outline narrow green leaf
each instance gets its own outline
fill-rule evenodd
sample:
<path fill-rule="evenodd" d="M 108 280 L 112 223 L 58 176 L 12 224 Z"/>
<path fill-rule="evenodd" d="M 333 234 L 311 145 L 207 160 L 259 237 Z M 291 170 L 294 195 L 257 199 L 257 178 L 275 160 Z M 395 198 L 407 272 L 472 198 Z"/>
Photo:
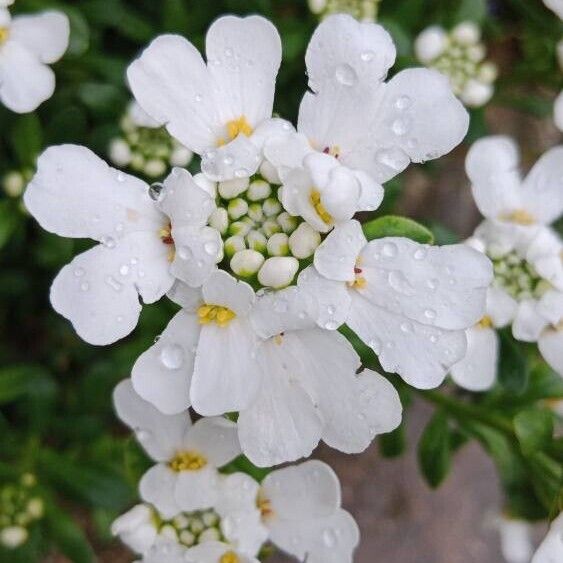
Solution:
<path fill-rule="evenodd" d="M 14 365 L 5 367 L 0 369 L 0 404 L 7 403 L 15 400 L 30 393 L 34 392 L 38 385 L 48 384 L 50 377 L 46 371 L 41 367 L 29 364 L 31 365 Z"/>
<path fill-rule="evenodd" d="M 446 477 L 451 466 L 451 443 L 447 417 L 442 411 L 437 411 L 427 425 L 421 437 L 418 447 L 418 459 L 422 473 L 429 485 L 433 488 L 437 488 L 443 481 Z"/>
<path fill-rule="evenodd" d="M 508 391 L 515 394 L 523 393 L 526 389 L 529 379 L 529 366 L 526 357 L 519 344 L 513 338 L 509 331 L 505 330 L 499 332 L 500 337 L 499 376 L 498 378 L 501 385 Z"/>
<path fill-rule="evenodd" d="M 383 457 L 390 458 L 397 457 L 404 453 L 406 446 L 406 437 L 404 423 L 403 423 L 393 431 L 379 436 L 378 443 L 380 452 Z"/>
<path fill-rule="evenodd" d="M 12 201 L 4 200 L 0 202 L 0 249 L 2 249 L 9 241 L 13 234 L 16 230 L 21 219 L 21 214 L 15 207 Z"/>
<path fill-rule="evenodd" d="M 434 241 L 434 237 L 431 231 L 422 225 L 413 220 L 397 216 L 390 215 L 374 219 L 362 225 L 363 230 L 366 237 L 369 241 L 380 238 L 387 237 L 405 237 L 424 244 L 432 244 Z"/>
<path fill-rule="evenodd" d="M 514 417 L 514 426 L 520 445 L 523 455 L 529 455 L 545 448 L 551 443 L 554 427 L 553 416 L 550 411 L 531 408 L 522 411 Z"/>
<path fill-rule="evenodd" d="M 42 148 L 42 130 L 40 121 L 35 113 L 30 113 L 18 117 L 9 138 L 16 156 L 21 166 L 33 166 L 36 158 Z"/>

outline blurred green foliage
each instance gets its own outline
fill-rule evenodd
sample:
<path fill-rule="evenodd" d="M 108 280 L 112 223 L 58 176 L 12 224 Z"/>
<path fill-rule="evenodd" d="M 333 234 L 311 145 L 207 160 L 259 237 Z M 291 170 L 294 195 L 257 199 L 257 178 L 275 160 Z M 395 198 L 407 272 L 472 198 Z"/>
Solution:
<path fill-rule="evenodd" d="M 148 463 L 130 436 L 118 426 L 112 412 L 111 392 L 116 382 L 129 375 L 133 361 L 160 334 L 176 308 L 168 301 L 145 307 L 135 334 L 111 347 L 99 348 L 82 343 L 67 322 L 52 311 L 48 298 L 50 284 L 58 269 L 91 243 L 60 238 L 42 231 L 26 214 L 19 196 L 0 194 L 0 482 L 10 482 L 26 472 L 35 474 L 46 506 L 45 517 L 33 528 L 29 541 L 21 549 L 0 552 L 0 561 L 31 563 L 54 548 L 78 563 L 93 561 L 93 553 L 110 540 L 108 530 L 111 519 L 135 500 L 137 482 Z M 54 66 L 58 81 L 55 95 L 31 115 L 16 115 L 0 107 L 0 177 L 11 171 L 32 171 L 38 154 L 49 145 L 63 143 L 83 144 L 105 157 L 109 141 L 119 132 L 119 121 L 130 98 L 123 76 L 128 64 L 149 41 L 162 32 L 182 33 L 201 48 L 208 25 L 222 13 L 260 13 L 273 21 L 283 37 L 284 59 L 278 80 L 275 112 L 295 121 L 300 100 L 306 88 L 304 52 L 317 22 L 304 0 L 159 0 L 81 0 L 77 1 L 17 0 L 12 13 L 34 12 L 50 8 L 62 9 L 71 20 L 71 42 L 66 56 Z M 423 474 L 433 487 L 446 478 L 452 454 L 470 438 L 478 439 L 497 464 L 512 513 L 531 518 L 545 517 L 553 507 L 562 481 L 563 439 L 552 439 L 553 417 L 541 400 L 563 398 L 563 381 L 537 362 L 534 352 L 513 342 L 509 336 L 503 339 L 504 356 L 500 384 L 488 395 L 453 397 L 430 391 L 422 395 L 438 407 L 418 447 Z M 550 115 L 554 95 L 563 85 L 555 54 L 556 43 L 563 35 L 562 23 L 537 0 L 382 0 L 379 20 L 391 32 L 398 46 L 398 60 L 393 72 L 416 64 L 412 50 L 413 38 L 426 26 L 437 22 L 447 27 L 467 18 L 481 22 L 502 70 L 493 102 L 542 117 Z M 403 426 L 380 442 L 383 454 L 393 456 L 405 450 L 405 434 Z M 377 219 L 366 227 L 370 238 L 397 233 L 397 218 Z M 388 183 L 385 204 L 376 216 L 391 215 L 403 184 L 400 178 Z M 488 133 L 483 111 L 474 111 L 469 141 Z M 432 234 L 419 224 L 401 224 L 418 240 L 430 241 Z M 441 225 L 431 225 L 438 242 L 451 242 L 455 237 Z M 366 365 L 378 368 L 375 356 L 355 339 Z M 406 407 L 410 390 L 395 381 Z M 432 176 L 441 166 L 440 161 L 425 166 Z M 238 468 L 253 471 L 241 460 Z M 354 342 L 354 335 L 342 329 Z"/>

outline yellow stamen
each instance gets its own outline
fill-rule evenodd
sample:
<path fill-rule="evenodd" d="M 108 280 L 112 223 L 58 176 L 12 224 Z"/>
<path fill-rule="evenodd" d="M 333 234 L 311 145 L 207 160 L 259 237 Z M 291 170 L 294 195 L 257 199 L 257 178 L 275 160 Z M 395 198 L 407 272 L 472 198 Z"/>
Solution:
<path fill-rule="evenodd" d="M 203 455 L 196 451 L 186 450 L 177 453 L 175 457 L 169 462 L 169 467 L 176 472 L 200 470 L 207 465 L 207 460 Z"/>
<path fill-rule="evenodd" d="M 204 304 L 198 308 L 197 313 L 198 319 L 200 324 L 208 324 L 214 321 L 220 327 L 225 327 L 236 317 L 236 313 L 229 308 L 217 305 Z"/>
<path fill-rule="evenodd" d="M 281 345 L 283 342 L 283 335 L 281 334 L 277 334 L 279 335 L 274 336 L 274 341 L 277 345 Z"/>
<path fill-rule="evenodd" d="M 527 211 L 523 209 L 518 209 L 511 212 L 505 213 L 500 215 L 499 217 L 501 220 L 513 223 L 524 226 L 528 226 L 535 223 L 535 218 Z"/>
<path fill-rule="evenodd" d="M 367 286 L 367 281 L 364 277 L 360 276 L 356 277 L 354 281 L 347 282 L 347 284 L 350 288 L 357 289 L 363 289 Z"/>
<path fill-rule="evenodd" d="M 244 115 L 242 115 L 237 119 L 229 121 L 226 125 L 227 132 L 228 138 L 227 140 L 223 138 L 218 139 L 217 144 L 218 146 L 222 146 L 231 140 L 234 140 L 240 133 L 248 137 L 253 133 L 253 129 L 249 123 Z"/>
<path fill-rule="evenodd" d="M 310 195 L 310 201 L 318 215 L 325 224 L 329 225 L 333 223 L 333 219 L 331 215 L 327 211 L 321 202 L 321 195 L 319 191 L 315 189 L 312 189 Z"/>
<path fill-rule="evenodd" d="M 262 491 L 259 491 L 256 502 L 256 506 L 260 511 L 262 519 L 266 520 L 272 517 L 274 513 L 271 502 L 264 494 Z"/>
<path fill-rule="evenodd" d="M 4 44 L 7 40 L 9 36 L 9 28 L 5 27 L 0 27 L 0 45 Z"/>
<path fill-rule="evenodd" d="M 487 328 L 491 328 L 493 326 L 493 322 L 490 316 L 486 315 L 477 323 L 477 327 L 483 329 Z"/>
<path fill-rule="evenodd" d="M 232 551 L 228 551 L 222 555 L 219 561 L 219 563 L 240 563 L 240 560 L 236 553 Z"/>

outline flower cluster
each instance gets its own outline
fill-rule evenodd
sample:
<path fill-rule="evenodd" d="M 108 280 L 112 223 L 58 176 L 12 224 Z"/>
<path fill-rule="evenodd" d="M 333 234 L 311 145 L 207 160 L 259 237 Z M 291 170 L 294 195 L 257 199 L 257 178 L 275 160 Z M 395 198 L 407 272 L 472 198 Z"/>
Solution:
<path fill-rule="evenodd" d="M 111 140 L 109 148 L 109 157 L 113 164 L 120 167 L 129 167 L 133 170 L 151 178 L 161 177 L 173 166 L 187 167 L 193 157 L 192 152 L 169 135 L 162 126 L 143 111 L 136 103 L 132 101 L 120 123 L 122 135 Z"/>
<path fill-rule="evenodd" d="M 308 0 L 309 7 L 312 13 L 324 17 L 334 14 L 343 13 L 348 14 L 361 21 L 368 22 L 372 22 L 376 21 L 378 12 L 378 6 L 381 0 Z"/>
<path fill-rule="evenodd" d="M 479 209 L 485 218 L 467 244 L 489 256 L 493 262 L 494 280 L 487 294 L 486 314 L 475 326 L 467 331 L 468 349 L 465 358 L 452 368 L 452 376 L 459 385 L 474 390 L 483 390 L 492 386 L 496 379 L 499 345 L 496 330 L 511 324 L 514 338 L 526 342 L 537 342 L 544 359 L 563 377 L 563 241 L 550 225 L 563 214 L 563 147 L 558 146 L 545 153 L 523 180 L 520 173 L 518 149 L 511 139 L 504 137 L 487 137 L 476 142 L 467 155 L 466 169 L 472 184 L 472 193 Z"/>
<path fill-rule="evenodd" d="M 25 113 L 33 111 L 43 102 L 52 96 L 55 88 L 55 75 L 48 65 L 53 64 L 61 58 L 67 49 L 69 41 L 69 20 L 62 12 L 50 11 L 32 15 L 22 15 L 12 18 L 8 7 L 14 1 L 4 0 L 0 4 L 0 73 L 2 77 L 0 84 L 0 99 L 3 104 L 14 112 Z M 25 78 L 32 76 L 33 80 Z"/>
<path fill-rule="evenodd" d="M 8 483 L 0 487 L 0 545 L 12 549 L 19 547 L 27 541 L 29 536 L 29 527 L 35 522 L 43 517 L 44 511 L 44 505 L 43 501 L 36 491 L 36 480 L 33 474 L 25 473 L 17 483 Z"/>
<path fill-rule="evenodd" d="M 145 561 L 158 561 L 162 549 L 187 552 L 188 561 L 254 561 L 255 549 L 240 551 L 237 528 L 226 527 L 230 512 L 222 503 L 230 482 L 218 470 L 242 452 L 257 466 L 267 467 L 308 457 L 320 441 L 347 453 L 362 452 L 377 435 L 395 429 L 401 421 L 400 396 L 385 377 L 362 367 L 358 353 L 338 329 L 345 324 L 378 355 L 381 366 L 419 388 L 437 387 L 466 350 L 466 330 L 482 319 L 492 270 L 488 257 L 466 245 L 430 246 L 397 236 L 369 240 L 355 213 L 377 210 L 385 193 L 382 185 L 412 163 L 437 158 L 459 144 L 468 129 L 468 115 L 441 73 L 427 69 L 407 69 L 384 81 L 396 55 L 393 42 L 383 27 L 341 15 L 326 18 L 314 33 L 305 56 L 310 89 L 302 99 L 297 127 L 272 115 L 275 80 L 281 60 L 281 42 L 275 27 L 262 17 L 221 17 L 210 27 L 206 40 L 206 62 L 190 42 L 174 34 L 158 37 L 128 69 L 128 81 L 139 105 L 180 143 L 201 157 L 201 172 L 194 175 L 176 166 L 162 184 L 151 185 L 110 167 L 85 147 L 66 145 L 48 148 L 39 158 L 38 169 L 25 194 L 25 205 L 45 229 L 63 236 L 94 239 L 98 243 L 62 269 L 51 287 L 51 302 L 85 340 L 93 344 L 109 344 L 129 334 L 137 323 L 141 307 L 166 295 L 181 307 L 155 343 L 134 362 L 131 382 L 117 388 L 116 405 L 120 417 L 132 427 L 155 464 L 140 481 L 141 497 L 152 506 L 135 509 L 144 529 L 152 526 L 151 536 L 173 536 L 177 543 L 147 547 Z M 307 561 L 349 561 L 358 536 L 355 526 L 341 510 L 332 472 L 317 465 L 304 464 L 269 474 L 252 505 L 280 516 L 266 526 L 272 543 Z M 206 515 L 208 522 L 204 545 L 192 527 Z M 190 424 L 189 407 L 206 418 Z M 236 425 L 223 416 L 237 412 Z M 224 541 L 238 541 L 236 550 Z"/>
<path fill-rule="evenodd" d="M 455 93 L 467 107 L 479 107 L 485 105 L 491 98 L 494 92 L 493 84 L 497 77 L 497 69 L 494 63 L 484 60 L 486 53 L 485 46 L 481 41 L 481 30 L 474 22 L 466 21 L 457 25 L 449 32 L 438 26 L 431 26 L 420 33 L 415 42 L 415 50 L 416 56 L 421 63 L 431 68 L 435 68 L 448 77 Z"/>

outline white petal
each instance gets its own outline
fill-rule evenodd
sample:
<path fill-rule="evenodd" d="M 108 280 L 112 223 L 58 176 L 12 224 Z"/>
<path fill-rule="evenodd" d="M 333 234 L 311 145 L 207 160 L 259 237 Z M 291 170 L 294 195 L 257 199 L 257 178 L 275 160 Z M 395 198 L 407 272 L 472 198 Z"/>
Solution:
<path fill-rule="evenodd" d="M 219 563 L 223 555 L 233 551 L 232 546 L 222 543 L 211 541 L 213 542 L 207 542 L 188 549 L 184 557 L 181 561 L 173 561 L 169 563 Z M 258 560 L 251 556 L 243 555 L 239 553 L 235 553 L 239 562 L 242 563 L 260 563 Z M 154 563 L 161 563 L 159 560 Z"/>
<path fill-rule="evenodd" d="M 369 446 L 376 435 L 392 431 L 401 423 L 402 407 L 398 393 L 389 381 L 378 373 L 366 369 L 357 377 L 352 371 L 347 377 L 336 378 L 330 372 L 330 383 L 319 389 L 321 406 L 325 421 L 323 432 L 323 441 L 332 447 L 347 453 L 361 453 Z"/>
<path fill-rule="evenodd" d="M 159 537 L 156 542 L 147 553 L 144 554 L 142 561 L 138 561 L 134 563 L 191 563 L 186 560 L 187 551 L 184 546 L 179 544 L 174 541 Z"/>
<path fill-rule="evenodd" d="M 207 177 L 214 181 L 225 181 L 242 177 L 248 177 L 254 174 L 258 168 L 261 160 L 259 147 L 254 144 L 251 139 L 241 134 L 239 134 L 234 140 L 215 149 L 209 149 L 203 153 L 201 168 Z"/>
<path fill-rule="evenodd" d="M 165 464 L 157 464 L 148 470 L 143 476 L 139 484 L 139 492 L 142 499 L 147 502 L 153 504 L 165 519 L 170 519 L 182 511 L 176 499 L 175 492 L 177 478 L 178 474 L 173 471 Z"/>
<path fill-rule="evenodd" d="M 452 377 L 456 384 L 471 391 L 483 391 L 492 387 L 496 379 L 499 354 L 499 341 L 497 333 L 493 328 L 471 327 L 466 331 L 467 341 L 467 349 L 465 357 L 459 362 L 452 366 L 450 372 Z"/>
<path fill-rule="evenodd" d="M 354 296 L 347 325 L 377 354 L 384 371 L 398 373 L 406 382 L 415 387 L 425 389 L 436 387 L 441 383 L 450 367 L 464 356 L 466 349 L 466 339 L 464 331 L 449 331 L 412 321 L 375 306 L 361 296 Z"/>
<path fill-rule="evenodd" d="M 548 224 L 558 219 L 563 212 L 563 147 L 559 146 L 551 149 L 542 155 L 530 171 L 523 183 L 523 191 L 525 195 L 525 207 L 538 222 Z"/>
<path fill-rule="evenodd" d="M 340 507 L 341 499 L 340 483 L 336 474 L 326 463 L 316 460 L 309 460 L 298 465 L 276 470 L 269 474 L 262 483 L 262 490 L 265 497 L 270 501 L 275 520 L 295 520 L 299 521 L 330 516 Z"/>
<path fill-rule="evenodd" d="M 533 557 L 531 563 L 559 563 L 563 550 L 563 513 L 552 521 L 549 531 L 536 552 Z M 563 6 L 560 6 L 560 12 L 563 17 Z"/>
<path fill-rule="evenodd" d="M 346 322 L 351 301 L 350 293 L 346 285 L 342 282 L 330 280 L 325 278 L 318 273 L 314 266 L 309 266 L 299 274 L 297 284 L 299 288 L 311 294 L 317 302 L 317 325 L 327 330 L 335 330 L 340 326 Z"/>
<path fill-rule="evenodd" d="M 354 268 L 360 252 L 367 242 L 363 233 L 360 223 L 354 220 L 352 220 L 340 225 L 337 225 L 316 250 L 314 260 L 314 264 L 318 272 L 325 277 L 332 280 L 343 281 L 352 281 L 355 279 Z"/>
<path fill-rule="evenodd" d="M 264 150 L 264 157 L 275 166 L 281 178 L 284 179 L 286 175 L 291 169 L 302 166 L 305 156 L 311 153 L 312 149 L 306 137 L 299 133 L 287 133 L 289 134 L 275 136 L 271 138 L 265 143 Z"/>
<path fill-rule="evenodd" d="M 235 318 L 225 327 L 220 327 L 214 323 L 202 327 L 201 334 L 197 351 L 190 395 L 194 409 L 202 415 L 211 416 L 244 409 L 253 401 L 259 389 L 261 377 L 255 358 L 256 354 L 257 338 L 247 319 Z"/>
<path fill-rule="evenodd" d="M 195 312 L 203 303 L 202 298 L 203 300 L 201 289 L 195 289 L 182 282 L 177 280 L 167 294 L 168 298 L 178 305 L 179 305 L 188 312 Z"/>
<path fill-rule="evenodd" d="M 79 255 L 59 272 L 51 287 L 50 297 L 53 308 L 70 321 L 78 334 L 89 343 L 100 345 L 109 344 L 129 334 L 136 326 L 141 308 L 138 295 L 138 290 L 146 303 L 154 302 L 167 292 L 172 285 L 174 279 L 170 276 L 165 246 L 155 237 L 148 233 L 131 234 L 117 242 L 114 249 L 99 245 Z"/>
<path fill-rule="evenodd" d="M 315 326 L 317 315 L 317 303 L 309 292 L 304 291 L 297 287 L 293 286 L 285 289 L 266 293 L 258 297 L 251 313 L 251 321 L 257 333 L 263 338 L 268 338 L 290 330 L 298 330 Z"/>
<path fill-rule="evenodd" d="M 359 542 L 359 530 L 356 523 L 349 513 L 343 510 L 338 510 L 331 516 L 306 520 L 284 520 L 274 521 L 270 527 L 272 542 L 283 550 L 308 563 L 353 563 L 353 553 Z"/>
<path fill-rule="evenodd" d="M 147 452 L 155 461 L 168 461 L 182 444 L 184 436 L 191 426 L 190 416 L 187 411 L 171 416 L 164 415 L 149 403 L 141 398 L 134 390 L 130 380 L 126 379 L 116 386 L 113 395 L 114 406 L 120 419 L 135 431 L 136 437 Z"/>
<path fill-rule="evenodd" d="M 512 322 L 516 313 L 518 305 L 516 301 L 508 293 L 502 289 L 494 287 L 489 287 L 487 290 L 486 307 L 486 313 L 491 319 L 495 328 L 502 328 Z"/>
<path fill-rule="evenodd" d="M 563 292 L 554 290 L 553 289 L 547 291 L 541 298 L 538 303 L 537 308 L 538 313 L 545 317 L 551 324 L 556 325 L 563 319 Z"/>
<path fill-rule="evenodd" d="M 216 512 L 223 517 L 231 513 L 235 513 L 251 511 L 257 509 L 256 501 L 260 486 L 258 482 L 245 473 L 238 472 L 232 474 L 223 476 L 221 482 L 221 492 L 215 507 Z"/>
<path fill-rule="evenodd" d="M 250 285 L 244 282 L 238 281 L 232 276 L 223 271 L 215 271 L 203 285 L 203 298 L 205 303 L 209 304 L 226 306 L 240 316 L 246 316 L 249 312 L 254 302 L 255 295 Z"/>
<path fill-rule="evenodd" d="M 112 522 L 111 529 L 112 535 L 116 536 L 131 549 L 135 552 L 141 554 L 145 553 L 154 544 L 157 537 L 157 529 L 153 521 L 153 510 L 148 505 L 142 504 L 138 504 Z"/>
<path fill-rule="evenodd" d="M 37 56 L 16 42 L 8 40 L 2 47 L 2 56 L 0 62 L 0 99 L 5 106 L 17 113 L 25 113 L 33 111 L 43 102 L 51 97 L 55 88 L 55 76 L 52 70 L 40 61 Z"/>
<path fill-rule="evenodd" d="M 128 233 L 140 231 L 151 231 L 157 239 L 159 229 L 165 226 L 166 218 L 159 212 L 148 194 L 148 185 L 144 182 L 110 167 L 87 148 L 74 145 L 62 145 L 46 149 L 38 159 L 38 171 L 27 188 L 24 199 L 27 208 L 44 229 L 62 236 L 77 238 L 91 238 L 110 245 Z"/>
<path fill-rule="evenodd" d="M 451 330 L 464 329 L 478 322 L 485 312 L 486 289 L 492 280 L 492 266 L 490 260 L 481 253 L 465 245 L 451 245 L 436 247 L 420 244 L 405 238 L 387 237 L 370 241 L 361 252 L 359 264 L 367 284 L 357 291 L 378 306 L 425 324 L 433 325 Z"/>
<path fill-rule="evenodd" d="M 196 422 L 186 434 L 184 442 L 184 446 L 188 449 L 192 448 L 203 453 L 210 463 L 217 467 L 222 467 L 240 455 L 241 451 L 237 435 L 237 427 L 235 423 L 220 417 L 214 417 L 210 418 L 203 418 Z"/>
<path fill-rule="evenodd" d="M 515 339 L 527 342 L 536 342 L 542 331 L 548 323 L 547 319 L 538 312 L 538 302 L 532 299 L 527 299 L 520 302 L 518 308 L 515 318 L 512 325 L 512 332 Z"/>
<path fill-rule="evenodd" d="M 546 329 L 539 337 L 538 344 L 541 354 L 546 361 L 557 373 L 563 377 L 563 330 Z"/>
<path fill-rule="evenodd" d="M 238 421 L 239 437 L 243 451 L 248 458 L 257 466 L 266 467 L 308 456 L 317 445 L 321 435 L 322 423 L 311 398 L 303 388 L 298 379 L 291 378 L 287 366 L 288 355 L 293 352 L 289 342 L 294 335 L 288 334 L 282 338 L 281 344 L 272 339 L 262 344 L 258 352 L 258 360 L 264 372 L 261 387 L 255 399 L 249 407 L 240 412 Z"/>
<path fill-rule="evenodd" d="M 172 235 L 176 248 L 171 268 L 171 274 L 192 287 L 199 287 L 206 282 L 216 269 L 216 265 L 221 259 L 223 255 L 223 244 L 220 233 L 211 227 L 193 227 L 189 226 L 179 227 L 172 226 Z"/>
<path fill-rule="evenodd" d="M 201 469 L 180 471 L 176 475 L 176 481 L 174 495 L 177 502 L 183 511 L 189 512 L 197 510 L 207 509 L 213 507 L 218 498 L 220 485 L 220 477 L 215 467 L 207 465 Z"/>
<path fill-rule="evenodd" d="M 554 106 L 554 121 L 557 127 L 561 131 L 563 131 L 563 92 L 557 96 Z"/>
<path fill-rule="evenodd" d="M 360 183 L 361 191 L 359 200 L 357 205 L 358 211 L 375 211 L 380 205 L 384 196 L 384 190 L 382 186 L 374 181 L 369 175 L 361 171 L 355 171 L 354 174 L 356 178 Z"/>
<path fill-rule="evenodd" d="M 355 175 L 348 169 L 342 166 L 336 166 L 330 173 L 328 182 L 321 192 L 321 202 L 326 210 L 331 216 L 336 224 L 350 220 L 360 208 L 359 204 L 361 195 L 361 185 Z"/>
<path fill-rule="evenodd" d="M 541 227 L 528 246 L 526 253 L 526 260 L 532 264 L 539 275 L 560 290 L 563 290 L 563 243 L 560 236 L 550 227 Z"/>
<path fill-rule="evenodd" d="M 53 64 L 62 57 L 68 47 L 69 35 L 70 31 L 68 18 L 64 13 L 55 11 L 47 11 L 38 14 L 17 16 L 12 21 L 9 32 L 10 39 L 23 46 L 43 63 Z"/>
<path fill-rule="evenodd" d="M 154 345 L 141 355 L 134 364 L 131 377 L 136 392 L 144 399 L 152 404 L 161 412 L 167 414 L 173 414 L 181 412 L 190 406 L 189 391 L 194 363 L 194 351 L 199 338 L 200 327 L 197 316 L 181 311 L 175 315 Z"/>
<path fill-rule="evenodd" d="M 371 23 L 359 22 L 349 15 L 337 14 L 325 18 L 316 29 L 309 43 L 305 58 L 310 87 L 316 92 L 321 88 L 330 88 L 332 82 L 341 80 L 373 82 L 383 80 L 395 61 L 396 51 L 392 38 L 382 26 Z"/>
<path fill-rule="evenodd" d="M 209 70 L 221 104 L 217 109 L 226 125 L 228 121 L 244 116 L 252 127 L 259 125 L 263 120 L 271 117 L 276 77 L 281 61 L 282 50 L 280 37 L 275 27 L 265 18 L 258 16 L 243 17 L 225 16 L 216 20 L 209 29 L 206 38 L 206 52 L 209 65 Z"/>

